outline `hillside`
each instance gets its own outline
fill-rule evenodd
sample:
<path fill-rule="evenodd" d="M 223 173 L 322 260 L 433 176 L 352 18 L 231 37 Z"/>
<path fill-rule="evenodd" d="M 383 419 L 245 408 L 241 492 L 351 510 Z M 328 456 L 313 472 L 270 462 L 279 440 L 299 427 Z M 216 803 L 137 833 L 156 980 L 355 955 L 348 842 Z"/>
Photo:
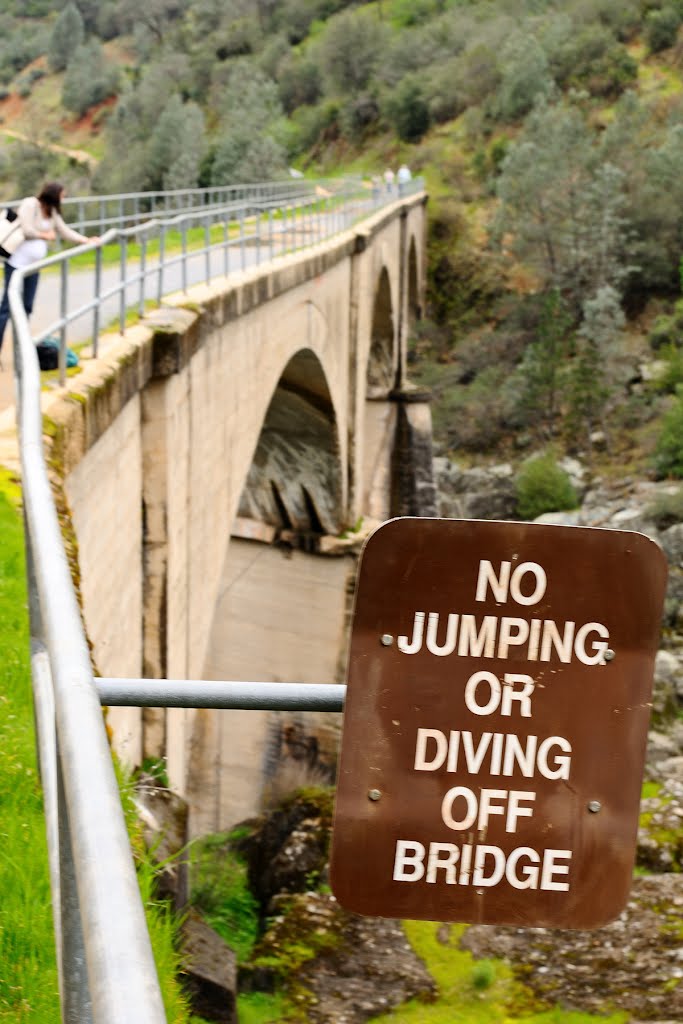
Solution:
<path fill-rule="evenodd" d="M 0 120 L 5 198 L 33 191 L 44 177 L 63 177 L 72 193 L 183 187 L 287 175 L 290 166 L 310 174 L 379 173 L 404 161 L 427 179 L 431 200 L 427 313 L 412 344 L 413 376 L 434 388 L 438 448 L 462 458 L 521 458 L 545 448 L 584 455 L 591 464 L 678 475 L 677 440 L 683 407 L 675 389 L 683 380 L 678 317 L 679 265 L 683 243 L 683 1 L 672 0 L 378 0 L 368 3 L 329 0 L 154 0 L 141 11 L 129 0 L 15 3 L 3 5 L 4 48 L 0 48 Z M 667 413 L 675 451 L 661 451 L 662 417 Z"/>

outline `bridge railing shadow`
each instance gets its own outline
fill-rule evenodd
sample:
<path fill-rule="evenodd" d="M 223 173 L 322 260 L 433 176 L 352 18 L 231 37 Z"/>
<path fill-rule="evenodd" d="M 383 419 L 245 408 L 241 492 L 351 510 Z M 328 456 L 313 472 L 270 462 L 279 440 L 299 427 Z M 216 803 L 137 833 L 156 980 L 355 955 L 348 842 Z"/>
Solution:
<path fill-rule="evenodd" d="M 74 1024 L 163 1024 L 166 1018 L 117 785 L 101 705 L 340 711 L 346 690 L 343 686 L 155 680 L 95 680 L 44 455 L 40 373 L 35 345 L 21 299 L 24 275 L 55 264 L 63 275 L 62 304 L 56 321 L 65 347 L 68 326 L 83 309 L 69 309 L 66 297 L 70 262 L 94 247 L 85 245 L 14 272 L 9 293 L 14 329 L 14 351 L 31 628 L 31 658 L 39 765 L 44 798 L 53 911 L 63 1021 Z M 203 260 L 207 279 L 212 269 L 211 253 L 255 251 L 264 261 L 319 242 L 398 198 L 397 194 L 377 196 L 355 185 L 334 192 L 318 187 L 303 196 L 243 202 L 152 221 L 143 226 L 111 229 L 104 237 L 120 246 L 120 280 L 107 289 L 100 280 L 88 310 L 94 317 L 93 337 L 98 338 L 98 309 L 109 292 L 119 298 L 123 328 L 126 286 L 139 288 L 139 309 L 144 308 L 144 284 L 153 278 L 160 299 L 172 260 L 187 269 L 190 253 L 184 241 L 197 225 L 204 234 L 192 255 Z M 156 232 L 161 240 L 180 230 L 181 246 L 150 265 L 144 239 Z M 128 247 L 136 234 L 141 248 L 134 271 Z M 102 246 L 95 249 L 96 267 L 101 267 Z M 219 224 L 219 239 L 211 234 Z"/>

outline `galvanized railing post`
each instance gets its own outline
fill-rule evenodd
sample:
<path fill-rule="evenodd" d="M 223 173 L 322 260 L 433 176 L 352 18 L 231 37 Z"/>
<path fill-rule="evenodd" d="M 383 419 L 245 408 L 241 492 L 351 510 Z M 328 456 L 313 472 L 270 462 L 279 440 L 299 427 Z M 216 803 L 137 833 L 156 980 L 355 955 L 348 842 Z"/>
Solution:
<path fill-rule="evenodd" d="M 163 282 L 165 255 L 166 226 L 162 222 L 159 238 L 159 259 L 157 277 L 157 304 L 160 305 L 164 293 Z"/>
<path fill-rule="evenodd" d="M 185 218 L 181 222 L 181 241 L 182 257 L 181 262 L 182 288 L 183 292 L 187 293 L 187 232 Z"/>
<path fill-rule="evenodd" d="M 256 257 L 256 265 L 260 267 L 261 261 L 261 207 L 258 205 L 255 209 L 255 225 L 256 239 L 255 243 Z"/>
<path fill-rule="evenodd" d="M 98 245 L 95 251 L 95 284 L 94 291 L 96 300 L 93 311 L 93 355 L 97 359 L 99 348 L 100 318 L 100 309 L 103 251 L 102 246 Z"/>
<path fill-rule="evenodd" d="M 67 333 L 66 326 L 67 322 L 68 292 L 68 282 L 67 278 L 68 270 L 68 264 L 66 260 L 60 264 L 60 317 L 62 321 L 62 325 L 60 331 L 60 341 L 58 357 L 58 377 L 60 386 L 64 386 L 66 378 L 66 363 Z"/>
<path fill-rule="evenodd" d="M 211 280 L 211 228 L 210 219 L 207 215 L 204 222 L 205 257 L 205 280 L 207 285 L 209 285 Z"/>
<path fill-rule="evenodd" d="M 145 309 L 145 292 L 146 270 L 147 246 L 147 234 L 144 230 L 141 235 L 140 250 L 140 263 L 139 284 L 138 313 L 141 319 L 144 315 Z"/>
<path fill-rule="evenodd" d="M 126 288 L 125 284 L 127 279 L 126 266 L 127 268 L 127 235 L 122 235 L 120 242 L 120 277 L 122 285 L 119 295 L 119 332 L 122 336 L 125 332 L 126 312 Z"/>
<path fill-rule="evenodd" d="M 43 452 L 39 365 L 22 300 L 24 267 L 14 273 L 8 292 L 14 330 L 19 432 L 24 507 L 41 622 L 52 673 L 57 744 L 57 798 L 59 826 L 59 890 L 62 974 L 65 1024 L 122 1024 L 165 1024 L 165 1016 L 103 719 L 94 683 L 89 651 L 82 626 Z"/>

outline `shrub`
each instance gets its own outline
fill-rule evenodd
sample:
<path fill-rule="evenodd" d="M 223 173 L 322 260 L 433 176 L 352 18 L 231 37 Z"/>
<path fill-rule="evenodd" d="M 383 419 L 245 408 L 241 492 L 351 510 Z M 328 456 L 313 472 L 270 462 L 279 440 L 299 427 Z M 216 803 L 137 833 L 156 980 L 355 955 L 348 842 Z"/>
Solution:
<path fill-rule="evenodd" d="M 662 350 L 660 357 L 663 364 L 661 371 L 657 373 L 653 383 L 656 391 L 667 393 L 675 393 L 679 385 L 683 384 L 683 350 L 674 344 L 670 344 Z"/>
<path fill-rule="evenodd" d="M 423 94 L 422 84 L 415 75 L 409 74 L 404 77 L 387 102 L 387 113 L 394 126 L 397 133 L 402 140 L 408 142 L 416 142 L 425 134 L 429 127 L 430 121 L 429 108 Z"/>
<path fill-rule="evenodd" d="M 566 472 L 558 464 L 550 452 L 530 460 L 522 465 L 517 475 L 515 482 L 518 515 L 524 519 L 532 520 L 545 513 L 572 509 L 577 507 L 579 503 L 577 495 Z"/>
<path fill-rule="evenodd" d="M 659 494 L 645 512 L 659 530 L 663 530 L 675 524 L 683 522 L 683 488 L 679 488 L 674 491 Z"/>
<path fill-rule="evenodd" d="M 653 351 L 674 346 L 680 346 L 683 342 L 683 324 L 675 315 L 663 314 L 656 318 L 650 330 L 648 337 L 649 344 Z"/>
<path fill-rule="evenodd" d="M 678 11 L 671 5 L 658 10 L 649 11 L 645 21 L 645 35 L 647 43 L 651 52 L 655 53 L 674 45 L 681 22 L 681 17 Z"/>
<path fill-rule="evenodd" d="M 676 478 L 683 478 L 683 386 L 679 386 L 676 391 L 676 399 L 663 418 L 662 429 L 656 445 L 655 456 L 655 467 L 657 474 L 661 477 L 670 476 Z"/>

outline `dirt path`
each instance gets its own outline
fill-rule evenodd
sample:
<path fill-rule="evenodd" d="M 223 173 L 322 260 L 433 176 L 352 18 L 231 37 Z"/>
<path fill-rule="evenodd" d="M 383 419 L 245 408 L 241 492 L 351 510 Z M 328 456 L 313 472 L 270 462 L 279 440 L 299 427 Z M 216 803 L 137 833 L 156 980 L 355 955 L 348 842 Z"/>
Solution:
<path fill-rule="evenodd" d="M 83 150 L 68 148 L 58 144 L 38 141 L 20 131 L 3 127 L 1 130 L 4 135 L 17 140 L 24 141 L 48 150 L 57 154 L 64 155 L 78 162 L 87 166 L 92 170 L 95 168 L 98 162 L 95 157 Z"/>

